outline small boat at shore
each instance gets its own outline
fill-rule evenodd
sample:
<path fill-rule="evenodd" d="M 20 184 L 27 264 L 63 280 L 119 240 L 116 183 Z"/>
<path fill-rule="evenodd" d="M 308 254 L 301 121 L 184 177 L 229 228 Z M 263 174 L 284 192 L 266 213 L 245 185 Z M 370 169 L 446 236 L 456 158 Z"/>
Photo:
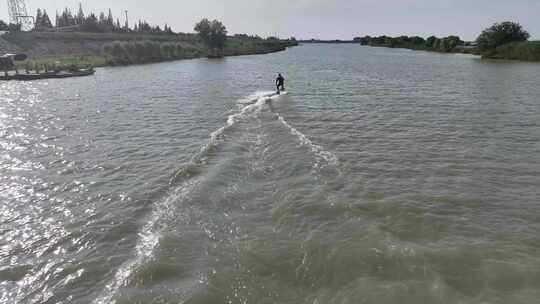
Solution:
<path fill-rule="evenodd" d="M 26 81 L 48 79 L 53 79 L 66 78 L 77 77 L 90 76 L 95 74 L 95 70 L 92 68 L 88 69 L 83 69 L 75 71 L 59 71 L 40 73 L 27 73 L 29 74 L 24 73 L 5 75 L 0 75 L 0 80 L 13 80 Z"/>

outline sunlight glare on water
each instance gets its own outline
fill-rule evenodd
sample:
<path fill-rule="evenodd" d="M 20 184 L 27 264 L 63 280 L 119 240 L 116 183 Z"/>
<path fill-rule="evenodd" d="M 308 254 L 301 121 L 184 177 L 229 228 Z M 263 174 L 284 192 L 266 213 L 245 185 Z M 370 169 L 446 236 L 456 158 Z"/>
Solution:
<path fill-rule="evenodd" d="M 537 64 L 485 61 L 474 57 L 344 45 L 305 45 L 272 55 L 235 57 L 221 60 L 200 59 L 131 67 L 99 69 L 93 78 L 0 83 L 0 303 L 418 303 L 536 303 L 540 296 L 540 104 L 540 70 Z M 288 93 L 277 96 L 271 91 L 277 70 L 285 74 Z"/>

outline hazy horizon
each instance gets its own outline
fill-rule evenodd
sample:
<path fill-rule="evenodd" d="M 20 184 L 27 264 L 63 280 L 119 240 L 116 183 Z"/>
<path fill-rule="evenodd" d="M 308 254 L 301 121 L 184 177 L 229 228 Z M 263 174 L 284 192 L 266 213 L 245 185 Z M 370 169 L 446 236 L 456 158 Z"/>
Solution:
<path fill-rule="evenodd" d="M 55 10 L 62 11 L 66 6 L 77 12 L 78 3 L 82 2 L 85 13 L 106 11 L 111 7 L 114 17 L 124 22 L 124 10 L 128 9 L 130 22 L 141 19 L 162 26 L 167 22 L 176 32 L 192 32 L 194 24 L 202 18 L 219 19 L 227 26 L 230 34 L 243 33 L 260 35 L 264 37 L 274 35 L 284 38 L 293 36 L 299 39 L 351 39 L 356 36 L 373 35 L 382 35 L 397 36 L 401 35 L 438 36 L 458 35 L 465 40 L 474 40 L 483 29 L 496 22 L 507 21 L 515 21 L 521 23 L 534 39 L 540 38 L 540 19 L 536 16 L 540 9 L 540 2 L 531 0 L 518 0 L 511 2 L 481 0 L 473 2 L 462 0 L 451 1 L 405 0 L 397 2 L 393 0 L 361 0 L 357 1 L 335 0 L 277 0 L 273 1 L 259 0 L 233 0 L 226 3 L 215 0 L 183 1 L 160 0 L 138 3 L 134 1 L 120 0 L 113 3 L 102 0 L 87 1 L 69 0 L 43 0 L 37 1 L 25 0 L 30 15 L 34 15 L 38 7 L 46 9 L 54 22 Z M 8 21 L 7 1 L 0 1 L 0 19 Z"/>

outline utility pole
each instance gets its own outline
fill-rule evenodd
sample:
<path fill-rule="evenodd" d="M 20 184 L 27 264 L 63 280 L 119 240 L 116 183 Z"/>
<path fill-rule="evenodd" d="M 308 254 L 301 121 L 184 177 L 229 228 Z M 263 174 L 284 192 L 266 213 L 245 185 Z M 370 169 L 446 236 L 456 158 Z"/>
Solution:
<path fill-rule="evenodd" d="M 8 10 L 10 19 L 10 22 L 15 24 L 20 25 L 22 30 L 30 30 L 34 25 L 34 17 L 29 15 L 27 12 L 26 5 L 24 0 L 8 0 L 7 2 L 8 6 Z"/>
<path fill-rule="evenodd" d="M 125 23 L 126 32 L 129 32 L 129 28 L 128 15 L 128 10 L 125 10 L 126 25 Z"/>

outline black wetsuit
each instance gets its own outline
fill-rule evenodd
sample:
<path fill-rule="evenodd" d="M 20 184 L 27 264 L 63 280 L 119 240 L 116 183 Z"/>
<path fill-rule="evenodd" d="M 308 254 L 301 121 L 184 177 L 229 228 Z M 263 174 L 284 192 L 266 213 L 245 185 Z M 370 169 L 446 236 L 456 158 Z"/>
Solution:
<path fill-rule="evenodd" d="M 285 80 L 283 76 L 279 75 L 277 79 L 276 78 L 276 83 L 278 92 L 283 91 L 285 90 L 284 85 Z"/>

